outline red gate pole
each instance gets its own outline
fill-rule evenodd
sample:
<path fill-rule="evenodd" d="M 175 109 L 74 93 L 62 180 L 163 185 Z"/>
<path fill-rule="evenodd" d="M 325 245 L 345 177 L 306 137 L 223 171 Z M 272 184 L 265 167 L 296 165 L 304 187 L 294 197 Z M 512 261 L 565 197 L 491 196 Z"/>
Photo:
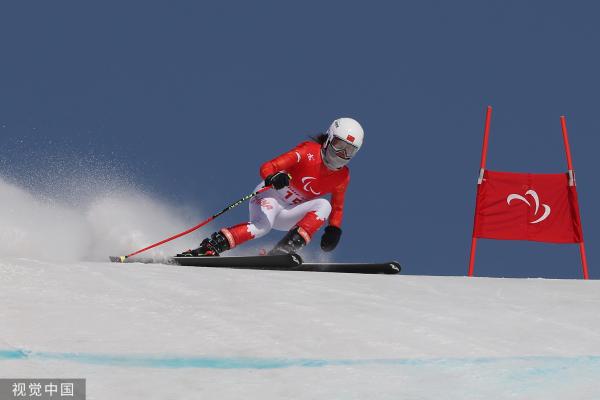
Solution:
<path fill-rule="evenodd" d="M 568 139 L 568 133 L 566 123 L 566 116 L 560 116 L 563 138 L 567 161 L 568 170 L 569 178 L 569 186 L 576 186 L 575 176 L 569 142 Z M 581 257 L 583 274 L 584 279 L 589 279 L 588 267 L 585 249 L 585 245 L 583 240 L 579 244 L 580 253 Z M 581 221 L 578 222 L 581 224 Z"/>
<path fill-rule="evenodd" d="M 484 136 L 482 148 L 482 152 L 478 182 L 478 186 L 483 182 L 483 178 L 484 174 L 487 156 L 488 145 L 490 125 L 492 112 L 492 107 L 488 106 L 487 108 L 485 121 Z M 472 277 L 474 272 L 474 266 L 476 250 L 477 240 L 473 235 L 471 243 L 470 258 L 469 263 L 468 276 Z"/>

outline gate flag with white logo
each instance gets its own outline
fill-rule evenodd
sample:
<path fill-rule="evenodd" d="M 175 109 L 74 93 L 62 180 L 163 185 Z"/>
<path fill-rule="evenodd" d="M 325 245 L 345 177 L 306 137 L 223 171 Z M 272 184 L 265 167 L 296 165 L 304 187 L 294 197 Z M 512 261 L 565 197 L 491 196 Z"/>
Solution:
<path fill-rule="evenodd" d="M 534 174 L 488 171 L 484 172 L 483 182 L 478 186 L 477 195 L 475 224 L 473 237 L 479 238 L 513 240 L 524 240 L 559 243 L 581 243 L 583 237 L 581 228 L 577 197 L 575 186 L 568 186 L 569 178 L 567 174 Z"/>
<path fill-rule="evenodd" d="M 587 264 L 574 174 L 568 140 L 565 118 L 561 117 L 568 168 L 568 172 L 556 174 L 541 174 L 502 172 L 485 170 L 485 163 L 492 107 L 488 107 L 485 130 L 480 175 L 478 183 L 469 272 L 469 276 L 473 276 L 476 241 L 479 238 L 507 240 L 523 240 L 556 243 L 578 243 L 580 247 L 584 278 L 588 279 Z"/>

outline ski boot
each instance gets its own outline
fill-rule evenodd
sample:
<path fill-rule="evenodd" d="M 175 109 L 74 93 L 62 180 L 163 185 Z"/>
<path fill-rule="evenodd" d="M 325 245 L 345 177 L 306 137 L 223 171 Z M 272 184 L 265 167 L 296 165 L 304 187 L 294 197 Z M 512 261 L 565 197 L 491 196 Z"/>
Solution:
<path fill-rule="evenodd" d="M 302 234 L 298 231 L 303 228 L 296 227 L 289 231 L 276 245 L 276 246 L 267 254 L 271 256 L 276 255 L 283 255 L 297 252 L 307 244 L 307 242 Z"/>
<path fill-rule="evenodd" d="M 205 238 L 197 249 L 189 250 L 177 255 L 178 256 L 192 256 L 196 257 L 201 256 L 219 256 L 223 252 L 230 249 L 229 241 L 227 239 L 221 232 L 214 232 L 210 238 Z"/>

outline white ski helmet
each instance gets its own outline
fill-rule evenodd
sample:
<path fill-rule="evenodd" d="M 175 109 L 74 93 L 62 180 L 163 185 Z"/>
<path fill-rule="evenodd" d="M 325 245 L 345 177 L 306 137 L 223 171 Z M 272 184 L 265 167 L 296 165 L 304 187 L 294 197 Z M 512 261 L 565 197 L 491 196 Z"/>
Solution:
<path fill-rule="evenodd" d="M 340 118 L 333 121 L 326 133 L 327 138 L 322 147 L 322 157 L 323 161 L 328 168 L 332 170 L 336 170 L 341 168 L 347 164 L 350 160 L 358 151 L 363 144 L 364 132 L 360 124 L 355 120 L 351 118 Z"/>

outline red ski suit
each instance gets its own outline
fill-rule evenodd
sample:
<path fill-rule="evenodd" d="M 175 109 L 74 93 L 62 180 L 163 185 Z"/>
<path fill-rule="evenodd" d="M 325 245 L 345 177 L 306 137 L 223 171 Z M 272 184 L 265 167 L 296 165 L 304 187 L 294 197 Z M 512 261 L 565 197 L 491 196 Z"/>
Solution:
<path fill-rule="evenodd" d="M 299 232 L 308 243 L 313 235 L 328 218 L 330 225 L 340 227 L 342 222 L 345 193 L 350 179 L 348 166 L 345 166 L 338 170 L 329 170 L 321 159 L 321 144 L 314 142 L 303 142 L 293 149 L 263 164 L 260 169 L 260 174 L 263 180 L 268 176 L 279 171 L 284 171 L 291 176 L 290 186 L 279 190 L 271 189 L 255 197 L 250 204 L 250 221 L 220 230 L 228 239 L 231 248 L 248 240 L 264 235 L 273 228 L 279 230 L 288 230 L 296 226 L 299 227 Z M 321 197 L 331 193 L 331 203 Z M 265 184 L 261 183 L 258 188 Z"/>

